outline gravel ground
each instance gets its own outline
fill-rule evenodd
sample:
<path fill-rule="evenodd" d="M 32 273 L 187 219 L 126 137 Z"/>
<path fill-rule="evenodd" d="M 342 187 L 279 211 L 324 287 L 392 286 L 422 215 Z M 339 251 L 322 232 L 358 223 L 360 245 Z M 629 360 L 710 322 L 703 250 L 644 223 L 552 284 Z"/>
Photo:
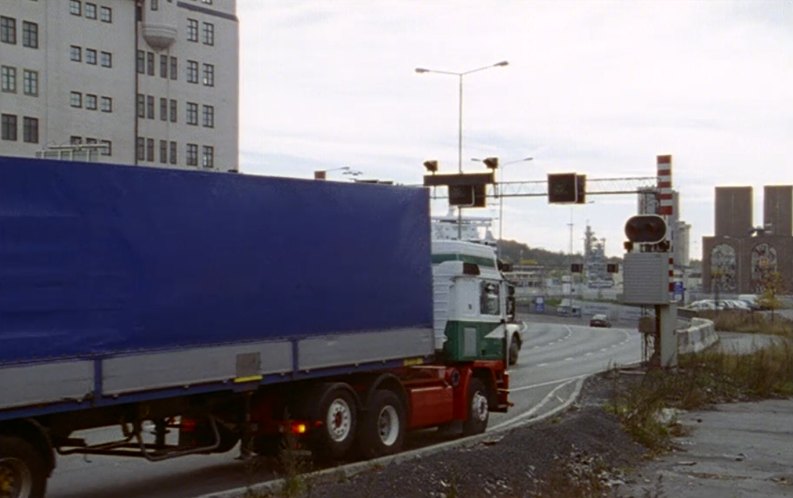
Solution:
<path fill-rule="evenodd" d="M 602 405 L 610 398 L 615 383 L 604 376 L 588 379 L 578 403 L 562 415 L 550 420 L 500 433 L 471 446 L 455 448 L 412 460 L 371 469 L 351 477 L 334 476 L 315 482 L 298 478 L 296 482 L 302 487 L 302 492 L 284 491 L 272 496 L 292 496 L 324 498 L 403 497 L 533 497 L 616 496 L 625 470 L 636 467 L 643 459 L 646 450 L 623 432 L 617 418 L 603 410 Z M 632 376 L 619 376 L 623 380 Z"/>

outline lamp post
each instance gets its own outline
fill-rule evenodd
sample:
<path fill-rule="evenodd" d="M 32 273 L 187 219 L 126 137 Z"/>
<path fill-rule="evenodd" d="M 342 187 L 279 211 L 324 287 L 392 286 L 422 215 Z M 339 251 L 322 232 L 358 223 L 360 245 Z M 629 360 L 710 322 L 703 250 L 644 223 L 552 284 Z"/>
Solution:
<path fill-rule="evenodd" d="M 501 67 L 509 65 L 508 61 L 502 61 L 497 63 L 461 72 L 457 72 L 441 70 L 437 70 L 424 68 L 416 68 L 415 72 L 419 74 L 430 73 L 443 74 L 448 75 L 457 76 L 459 81 L 458 119 L 458 173 L 462 174 L 462 130 L 463 108 L 463 76 L 495 67 Z M 458 240 L 461 240 L 462 226 L 462 209 L 458 206 Z"/>
<path fill-rule="evenodd" d="M 524 158 L 515 160 L 504 163 L 501 164 L 500 178 L 497 191 L 499 199 L 499 234 L 497 248 L 497 254 L 500 259 L 501 253 L 501 243 L 503 239 L 503 192 L 500 187 L 504 183 L 503 179 L 504 173 L 504 166 L 515 164 L 521 162 L 528 162 L 533 160 L 533 157 L 526 157 Z M 470 159 L 476 162 L 484 162 L 484 159 L 475 158 Z"/>
<path fill-rule="evenodd" d="M 497 63 L 462 72 L 456 72 L 423 68 L 416 68 L 415 72 L 420 74 L 429 73 L 443 74 L 457 76 L 459 80 L 458 125 L 458 172 L 462 174 L 462 127 L 463 105 L 463 77 L 469 74 L 496 67 L 508 66 L 508 61 L 502 61 Z"/>

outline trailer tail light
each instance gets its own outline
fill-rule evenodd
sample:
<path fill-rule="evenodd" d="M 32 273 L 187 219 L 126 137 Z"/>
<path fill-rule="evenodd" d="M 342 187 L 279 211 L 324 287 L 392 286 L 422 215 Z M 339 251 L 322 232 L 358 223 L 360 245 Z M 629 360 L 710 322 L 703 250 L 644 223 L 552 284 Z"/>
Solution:
<path fill-rule="evenodd" d="M 305 423 L 299 422 L 292 422 L 290 425 L 289 430 L 291 434 L 297 435 L 301 435 L 306 433 L 307 431 L 307 427 Z"/>
<path fill-rule="evenodd" d="M 183 417 L 182 416 L 181 421 L 179 428 L 181 432 L 195 432 L 198 426 L 198 421 L 195 419 Z"/>

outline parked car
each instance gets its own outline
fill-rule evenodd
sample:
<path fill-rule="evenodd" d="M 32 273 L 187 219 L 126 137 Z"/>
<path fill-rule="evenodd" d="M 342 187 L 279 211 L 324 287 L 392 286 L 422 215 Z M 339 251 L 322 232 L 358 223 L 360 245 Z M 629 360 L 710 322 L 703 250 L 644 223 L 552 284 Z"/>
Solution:
<path fill-rule="evenodd" d="M 591 318 L 589 323 L 590 327 L 605 327 L 607 328 L 612 326 L 606 314 L 594 314 Z"/>

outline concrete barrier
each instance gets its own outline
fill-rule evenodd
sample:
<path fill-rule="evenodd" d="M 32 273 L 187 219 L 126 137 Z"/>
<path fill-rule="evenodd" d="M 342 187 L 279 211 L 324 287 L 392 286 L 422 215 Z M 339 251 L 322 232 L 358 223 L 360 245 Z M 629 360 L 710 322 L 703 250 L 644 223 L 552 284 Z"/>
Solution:
<path fill-rule="evenodd" d="M 677 329 L 678 354 L 684 354 L 700 352 L 718 342 L 719 338 L 715 331 L 714 325 L 711 320 L 700 318 L 692 318 L 690 327 L 683 329 Z"/>

